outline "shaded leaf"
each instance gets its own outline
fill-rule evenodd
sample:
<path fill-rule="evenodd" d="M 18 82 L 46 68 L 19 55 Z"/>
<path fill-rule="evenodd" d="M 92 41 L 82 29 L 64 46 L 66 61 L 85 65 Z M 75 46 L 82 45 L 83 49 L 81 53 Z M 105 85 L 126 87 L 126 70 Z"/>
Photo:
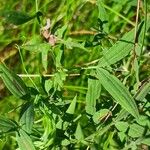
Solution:
<path fill-rule="evenodd" d="M 26 103 L 26 104 L 22 106 L 21 117 L 19 121 L 21 125 L 22 129 L 29 133 L 31 133 L 32 128 L 34 121 L 34 108 L 32 103 Z"/>
<path fill-rule="evenodd" d="M 99 12 L 98 18 L 103 22 L 108 21 L 108 16 L 106 11 L 104 7 L 103 6 L 103 0 L 97 0 L 97 4 Z M 103 24 L 104 28 L 104 31 L 108 33 L 108 24 Z"/>
<path fill-rule="evenodd" d="M 139 115 L 137 107 L 135 102 L 133 98 L 130 94 L 128 90 L 126 88 L 121 82 L 121 81 L 114 76 L 112 75 L 107 71 L 101 68 L 100 68 L 98 69 L 97 70 L 97 76 L 103 86 L 111 95 L 116 101 L 117 102 L 127 111 L 135 117 L 138 118 Z"/>
<path fill-rule="evenodd" d="M 5 132 L 7 132 L 12 130 L 13 132 L 17 127 L 16 121 L 15 123 L 13 120 L 5 118 L 6 117 L 0 116 L 0 131 Z"/>
<path fill-rule="evenodd" d="M 29 16 L 27 13 L 19 11 L 12 11 L 14 10 L 6 11 L 2 11 L 1 9 L 0 14 L 3 18 L 4 16 L 6 20 L 8 23 L 11 23 L 15 25 L 20 25 L 25 23 L 35 18 L 36 17 L 38 17 L 42 15 L 42 13 L 40 12 L 38 12 L 32 16 Z"/>
<path fill-rule="evenodd" d="M 9 90 L 14 96 L 19 98 L 26 99 L 28 100 L 30 95 L 29 94 L 28 88 L 26 86 L 23 80 L 17 75 L 12 71 L 7 68 L 8 67 L 4 65 L 6 64 L 0 63 L 0 74 L 2 79 L 6 86 Z"/>

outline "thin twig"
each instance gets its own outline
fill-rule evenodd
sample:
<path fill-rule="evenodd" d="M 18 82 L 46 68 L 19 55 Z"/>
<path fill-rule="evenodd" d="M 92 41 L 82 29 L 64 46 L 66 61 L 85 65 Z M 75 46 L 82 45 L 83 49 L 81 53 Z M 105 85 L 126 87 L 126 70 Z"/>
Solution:
<path fill-rule="evenodd" d="M 134 42 L 133 55 L 133 61 L 135 59 L 136 55 L 136 47 L 138 40 L 137 34 L 138 28 L 139 12 L 140 2 L 140 0 L 138 0 L 137 5 L 136 19 L 135 31 L 134 34 Z"/>
<path fill-rule="evenodd" d="M 21 52 L 20 48 L 16 43 L 16 48 L 18 49 L 21 60 L 23 68 L 26 74 L 28 74 L 28 73 L 25 66 L 23 58 Z M 37 90 L 38 91 L 39 91 L 38 87 L 36 85 L 33 80 L 29 77 L 28 77 L 33 85 Z"/>
<path fill-rule="evenodd" d="M 32 77 L 30 78 L 35 78 L 43 76 L 46 77 L 53 77 L 55 75 L 53 74 L 47 74 L 43 75 L 39 74 L 16 74 L 19 76 L 23 78 L 27 78 Z M 82 74 L 68 74 L 69 77 L 73 77 L 80 76 Z"/>

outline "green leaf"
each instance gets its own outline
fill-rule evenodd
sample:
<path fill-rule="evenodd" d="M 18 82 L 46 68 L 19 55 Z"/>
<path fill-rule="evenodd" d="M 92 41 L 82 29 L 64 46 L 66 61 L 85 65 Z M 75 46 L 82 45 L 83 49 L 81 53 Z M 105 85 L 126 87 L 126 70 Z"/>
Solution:
<path fill-rule="evenodd" d="M 59 69 L 58 72 L 55 73 L 53 79 L 53 86 L 55 89 L 56 91 L 56 89 L 60 91 L 63 86 L 64 82 L 66 79 L 67 73 L 66 75 L 66 70 L 64 69 Z"/>
<path fill-rule="evenodd" d="M 13 120 L 6 118 L 2 116 L 0 116 L 0 131 L 5 132 L 11 131 L 15 131 L 17 127 L 16 121 L 15 123 Z"/>
<path fill-rule="evenodd" d="M 26 104 L 22 106 L 21 117 L 19 123 L 20 121 L 21 127 L 21 128 L 27 132 L 27 133 L 31 133 L 32 128 L 34 121 L 34 108 L 32 103 L 26 103 Z"/>
<path fill-rule="evenodd" d="M 37 53 L 41 52 L 41 54 L 44 50 L 46 53 L 51 50 L 51 48 L 50 44 L 46 43 L 32 43 L 32 41 L 29 42 L 23 45 L 22 46 L 23 49 L 26 50 Z"/>
<path fill-rule="evenodd" d="M 50 80 L 46 80 L 45 83 L 45 89 L 48 94 L 51 88 L 52 88 L 53 84 L 52 80 L 48 79 Z"/>
<path fill-rule="evenodd" d="M 56 34 L 58 38 L 63 38 L 64 34 L 67 29 L 68 25 L 65 25 L 60 28 L 58 28 L 55 34 Z"/>
<path fill-rule="evenodd" d="M 129 54 L 129 53 L 132 49 L 134 45 L 134 29 L 132 29 L 132 30 L 124 35 L 121 39 L 122 40 L 117 41 L 112 47 L 107 50 L 106 49 L 103 53 L 103 55 L 100 59 L 98 65 L 100 67 L 110 66 L 111 65 L 122 59 Z"/>
<path fill-rule="evenodd" d="M 53 117 L 49 116 L 46 116 L 49 114 L 45 115 L 42 119 L 43 119 L 44 132 L 41 138 L 41 140 L 43 144 L 44 147 L 48 147 L 53 143 L 55 136 L 56 131 L 56 127 Z"/>
<path fill-rule="evenodd" d="M 79 122 L 76 129 L 75 134 L 75 138 L 80 141 L 84 139 L 84 135 L 81 127 L 80 122 Z"/>
<path fill-rule="evenodd" d="M 25 23 L 33 19 L 38 16 L 38 17 L 42 15 L 42 13 L 38 12 L 32 16 L 30 16 L 26 13 L 24 12 L 9 10 L 11 11 L 7 10 L 9 11 L 0 11 L 0 16 L 5 17 L 5 18 L 8 23 L 11 23 L 15 25 L 20 25 Z"/>
<path fill-rule="evenodd" d="M 90 51 L 88 50 L 84 47 L 85 43 L 83 42 L 84 43 L 79 43 L 75 41 L 74 42 L 72 38 L 68 38 L 66 41 L 62 41 L 62 43 L 68 48 L 66 49 L 78 48 L 88 52 Z"/>
<path fill-rule="evenodd" d="M 46 49 L 42 51 L 42 64 L 46 72 L 47 72 L 48 60 L 48 49 L 47 51 Z"/>
<path fill-rule="evenodd" d="M 148 93 L 149 93 L 150 89 L 150 79 L 144 83 L 140 88 L 136 94 L 135 97 L 135 99 L 139 101 L 143 101 L 143 100 Z"/>
<path fill-rule="evenodd" d="M 123 132 L 118 132 L 118 135 L 121 141 L 122 143 L 126 137 L 127 137 L 125 133 Z"/>
<path fill-rule="evenodd" d="M 62 58 L 63 54 L 63 51 L 61 50 L 57 50 L 56 59 L 55 57 L 56 63 L 55 61 L 56 68 L 58 68 L 62 66 L 61 63 Z"/>
<path fill-rule="evenodd" d="M 103 22 L 106 21 L 108 21 L 108 16 L 106 11 L 104 7 L 103 6 L 103 0 L 97 0 L 97 4 L 99 12 L 98 18 Z M 104 24 L 104 31 L 108 33 L 108 24 Z"/>
<path fill-rule="evenodd" d="M 142 137 L 144 133 L 144 129 L 145 131 L 144 127 L 143 127 L 139 125 L 134 123 L 135 124 L 130 125 L 129 131 L 128 134 L 130 136 L 133 138 L 140 137 Z"/>
<path fill-rule="evenodd" d="M 120 122 L 116 122 L 115 125 L 118 130 L 122 132 L 126 132 L 129 126 L 127 122 L 119 121 Z"/>
<path fill-rule="evenodd" d="M 139 125 L 143 126 L 147 127 L 146 126 L 150 128 L 150 120 L 148 116 L 140 115 L 139 119 L 136 119 L 136 121 Z"/>
<path fill-rule="evenodd" d="M 30 137 L 26 132 L 21 129 L 20 129 L 19 133 L 16 133 L 16 139 L 18 143 L 20 150 L 36 150 Z"/>
<path fill-rule="evenodd" d="M 97 70 L 97 76 L 103 86 L 111 95 L 122 107 L 136 118 L 140 117 L 139 116 L 139 113 L 135 102 L 133 98 L 130 94 L 128 90 L 126 88 L 121 82 L 121 81 L 114 76 L 112 75 L 107 71 L 101 68 L 100 68 L 98 69 Z"/>
<path fill-rule="evenodd" d="M 99 98 L 101 89 L 101 85 L 99 81 L 100 80 L 88 79 L 88 90 L 86 96 L 86 112 L 89 114 L 93 115 L 96 111 L 96 100 Z"/>
<path fill-rule="evenodd" d="M 100 121 L 106 117 L 110 112 L 110 110 L 108 109 L 102 109 L 98 111 L 93 115 L 93 120 L 96 124 L 100 123 Z"/>
<path fill-rule="evenodd" d="M 77 97 L 78 96 L 75 96 L 70 105 L 69 106 L 69 107 L 66 112 L 66 113 L 70 114 L 74 114 L 75 112 L 76 105 Z"/>
<path fill-rule="evenodd" d="M 9 90 L 14 96 L 19 98 L 26 99 L 28 100 L 30 95 L 29 94 L 28 88 L 26 86 L 23 80 L 17 75 L 12 71 L 7 68 L 8 67 L 4 65 L 6 64 L 0 63 L 0 74 L 2 79 L 6 86 Z"/>
<path fill-rule="evenodd" d="M 150 146 L 150 138 L 145 138 L 140 142 L 143 144 Z"/>

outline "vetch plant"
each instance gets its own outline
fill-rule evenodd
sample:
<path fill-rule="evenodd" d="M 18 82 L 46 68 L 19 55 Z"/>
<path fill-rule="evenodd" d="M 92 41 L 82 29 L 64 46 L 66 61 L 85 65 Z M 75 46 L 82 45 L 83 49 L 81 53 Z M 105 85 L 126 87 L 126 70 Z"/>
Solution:
<path fill-rule="evenodd" d="M 143 63 L 148 62 L 149 54 L 143 49 L 148 49 L 148 45 L 144 41 L 149 39 L 145 35 L 149 33 L 150 24 L 149 23 L 149 16 L 147 15 L 148 5 L 147 1 L 141 2 L 144 6 L 140 13 L 139 8 L 139 0 L 137 4 L 132 3 L 128 5 L 128 1 L 114 1 L 106 2 L 102 0 L 83 2 L 79 0 L 78 2 L 70 1 L 61 1 L 60 4 L 54 3 L 51 9 L 53 16 L 44 16 L 45 10 L 48 14 L 48 10 L 50 2 L 46 1 L 40 3 L 41 5 L 40 11 L 38 11 L 38 1 L 36 1 L 36 12 L 31 15 L 17 11 L 2 11 L 2 16 L 5 22 L 15 25 L 18 30 L 22 28 L 21 33 L 26 29 L 23 26 L 29 27 L 30 31 L 23 34 L 28 36 L 15 45 L 21 59 L 18 70 L 23 70 L 24 74 L 18 74 L 12 68 L 9 61 L 2 58 L 0 64 L 0 76 L 7 88 L 10 92 L 2 102 L 5 101 L 1 106 L 7 109 L 2 111 L 0 117 L 0 148 L 5 150 L 8 146 L 11 149 L 28 150 L 71 149 L 130 149 L 142 149 L 143 147 L 147 149 L 150 145 L 150 122 L 149 103 L 150 80 L 148 67 Z M 85 28 L 92 27 L 94 31 L 85 32 L 85 30 L 72 32 L 76 30 L 82 29 L 81 22 Z M 123 30 L 122 37 L 109 34 L 113 32 L 117 34 L 118 30 Z M 83 19 L 87 16 L 99 24 L 93 26 L 93 21 Z M 137 14 L 130 8 L 137 6 Z M 115 24 L 111 18 L 120 20 Z M 52 11 L 57 6 L 59 6 L 56 12 Z M 128 18 L 122 15 L 128 13 Z M 139 18 L 139 14 L 145 18 Z M 84 18 L 80 13 L 83 11 Z M 46 27 L 44 24 L 46 17 Z M 97 9 L 93 10 L 91 6 Z M 9 102 L 9 108 L 6 107 Z M 123 13 L 121 8 L 124 8 Z"/>

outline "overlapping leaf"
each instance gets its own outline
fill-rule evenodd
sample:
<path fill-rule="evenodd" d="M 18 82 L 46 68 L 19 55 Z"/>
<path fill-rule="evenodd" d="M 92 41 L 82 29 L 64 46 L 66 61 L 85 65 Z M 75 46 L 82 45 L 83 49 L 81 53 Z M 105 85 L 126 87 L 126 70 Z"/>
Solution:
<path fill-rule="evenodd" d="M 8 67 L 4 65 L 6 64 L 0 63 L 0 74 L 2 79 L 6 86 L 13 95 L 19 98 L 27 99 L 29 95 L 29 93 L 28 89 L 22 79 L 17 75 L 13 72 L 7 68 Z"/>
<path fill-rule="evenodd" d="M 19 147 L 20 150 L 36 150 L 30 137 L 24 130 L 20 129 L 19 133 L 16 133 L 16 139 L 18 143 Z"/>
<path fill-rule="evenodd" d="M 22 129 L 24 129 L 26 132 L 31 133 L 32 128 L 34 120 L 34 109 L 33 104 L 28 103 L 24 105 L 23 104 L 21 115 L 20 121 L 19 122 L 21 123 Z"/>

